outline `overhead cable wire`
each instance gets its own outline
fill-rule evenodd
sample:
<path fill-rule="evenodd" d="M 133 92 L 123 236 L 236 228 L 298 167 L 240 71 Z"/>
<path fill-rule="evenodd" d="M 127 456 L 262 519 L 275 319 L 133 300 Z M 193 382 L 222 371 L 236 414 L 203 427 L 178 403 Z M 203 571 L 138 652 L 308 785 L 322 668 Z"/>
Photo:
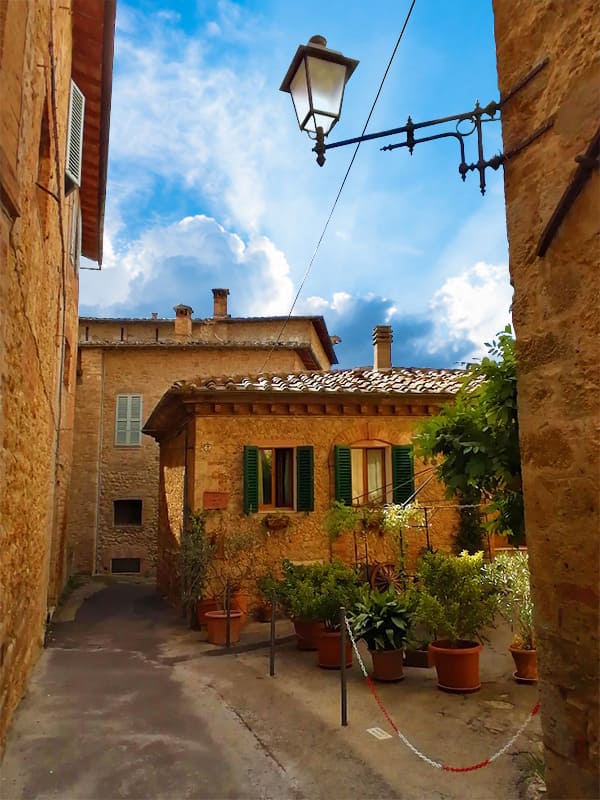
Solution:
<path fill-rule="evenodd" d="M 263 372 L 273 352 L 279 343 L 290 320 L 297 302 L 312 268 L 313 264 L 329 226 L 361 144 L 359 141 L 356 146 L 339 189 L 314 250 L 293 301 L 287 317 L 258 374 Z M 417 0 L 412 0 L 394 48 L 381 81 L 360 136 L 365 134 L 367 128 L 381 93 L 401 41 Z"/>

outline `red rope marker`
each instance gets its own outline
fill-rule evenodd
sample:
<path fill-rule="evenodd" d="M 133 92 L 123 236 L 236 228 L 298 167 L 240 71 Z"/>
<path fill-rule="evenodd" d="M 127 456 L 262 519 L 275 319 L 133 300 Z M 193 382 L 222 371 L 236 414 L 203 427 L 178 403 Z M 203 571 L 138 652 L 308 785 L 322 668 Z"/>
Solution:
<path fill-rule="evenodd" d="M 353 649 L 368 686 L 384 717 L 396 734 L 408 748 L 418 757 L 433 767 L 449 773 L 466 773 L 475 771 L 491 765 L 494 761 L 509 750 L 531 721 L 540 712 L 540 701 L 536 702 L 527 718 L 515 733 L 503 747 L 489 758 L 475 764 L 463 767 L 454 767 L 435 761 L 419 751 L 403 734 L 396 725 L 393 719 L 381 700 L 367 671 L 359 652 L 350 626 L 346 619 L 346 625 Z"/>

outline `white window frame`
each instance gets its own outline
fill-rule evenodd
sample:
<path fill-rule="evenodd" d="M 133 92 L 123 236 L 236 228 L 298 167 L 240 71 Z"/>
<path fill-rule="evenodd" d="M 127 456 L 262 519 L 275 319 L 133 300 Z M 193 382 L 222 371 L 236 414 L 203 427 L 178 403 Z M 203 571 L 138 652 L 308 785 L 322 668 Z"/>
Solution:
<path fill-rule="evenodd" d="M 115 436 L 114 438 L 115 446 L 122 447 L 139 447 L 142 443 L 142 437 L 141 430 L 142 426 L 143 404 L 143 396 L 140 394 L 119 394 L 116 399 L 115 418 Z M 139 413 L 136 413 L 136 405 L 139 401 Z"/>

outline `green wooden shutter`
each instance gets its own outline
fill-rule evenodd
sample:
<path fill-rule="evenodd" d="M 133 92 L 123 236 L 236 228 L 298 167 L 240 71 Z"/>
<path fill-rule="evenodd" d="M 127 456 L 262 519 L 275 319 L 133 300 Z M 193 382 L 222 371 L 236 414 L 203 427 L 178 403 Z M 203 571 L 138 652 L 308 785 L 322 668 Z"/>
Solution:
<path fill-rule="evenodd" d="M 245 514 L 257 513 L 258 509 L 259 452 L 257 446 L 244 446 L 243 457 L 243 510 Z"/>
<path fill-rule="evenodd" d="M 130 403 L 129 416 L 129 444 L 134 445 L 139 445 L 141 441 L 142 411 L 142 395 L 131 395 L 129 398 Z"/>
<path fill-rule="evenodd" d="M 296 448 L 296 468 L 297 490 L 297 510 L 308 512 L 314 511 L 314 451 L 312 446 L 302 446 Z"/>
<path fill-rule="evenodd" d="M 118 395 L 116 405 L 115 445 L 124 445 L 128 444 L 128 396 L 124 395 Z"/>
<path fill-rule="evenodd" d="M 397 504 L 402 504 L 406 502 L 411 498 L 415 491 L 414 482 L 414 473 L 413 450 L 412 446 L 408 445 L 398 445 L 392 447 L 392 469 L 393 491 L 393 502 Z"/>
<path fill-rule="evenodd" d="M 335 484 L 335 499 L 347 505 L 352 505 L 352 481 L 351 458 L 351 450 L 349 446 L 335 445 L 334 450 Z"/>

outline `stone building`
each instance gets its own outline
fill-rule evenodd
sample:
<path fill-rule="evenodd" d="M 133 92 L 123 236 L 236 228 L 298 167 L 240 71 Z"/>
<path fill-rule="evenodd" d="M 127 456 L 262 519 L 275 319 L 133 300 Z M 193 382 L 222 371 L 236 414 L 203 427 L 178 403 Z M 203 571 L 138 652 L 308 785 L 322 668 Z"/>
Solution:
<path fill-rule="evenodd" d="M 337 360 L 324 320 L 321 316 L 291 317 L 234 318 L 228 314 L 228 289 L 213 289 L 213 316 L 195 320 L 191 306 L 177 305 L 175 319 L 148 318 L 138 319 L 80 318 L 75 420 L 74 475 L 69 494 L 68 535 L 72 571 L 87 573 L 137 573 L 154 576 L 156 569 L 158 504 L 158 447 L 150 438 L 141 436 L 142 422 L 175 379 L 262 369 L 267 358 L 275 369 L 290 372 L 305 370 L 328 370 Z"/>
<path fill-rule="evenodd" d="M 71 466 L 77 336 L 78 275 L 80 252 L 101 264 L 115 17 L 115 0 L 64 0 L 60 3 L 11 0 L 0 5 L 0 751 L 14 710 L 21 697 L 44 638 L 45 624 L 63 588 L 65 577 L 65 506 Z"/>
<path fill-rule="evenodd" d="M 451 400 L 461 384 L 462 371 L 391 368 L 391 329 L 388 325 L 375 328 L 375 368 L 234 378 L 220 377 L 177 382 L 165 393 L 142 430 L 160 443 L 159 563 L 158 590 L 175 605 L 179 598 L 178 555 L 182 524 L 187 510 L 207 510 L 207 531 L 224 541 L 225 554 L 229 537 L 245 534 L 252 549 L 253 575 L 276 565 L 282 557 L 297 561 L 326 560 L 331 555 L 324 519 L 334 499 L 358 505 L 408 502 L 418 490 L 421 505 L 444 499 L 444 489 L 432 478 L 433 468 L 414 461 L 411 439 L 416 424 L 439 410 L 440 404 Z M 445 502 L 426 531 L 421 529 L 407 544 L 409 563 L 413 565 L 418 554 L 427 544 L 450 551 L 457 524 L 457 512 Z M 375 532 L 369 539 L 370 563 L 392 562 L 391 543 Z M 349 533 L 333 546 L 333 553 L 348 562 L 365 559 L 362 542 L 357 551 Z M 270 522 L 284 516 L 286 531 L 269 533 Z M 222 564 L 223 569 L 238 571 L 238 564 Z"/>
<path fill-rule="evenodd" d="M 600 454 L 599 398 L 600 394 L 599 298 L 600 224 L 600 7 L 596 0 L 561 1 L 494 0 L 495 25 L 499 86 L 504 97 L 534 67 L 541 64 L 541 71 L 502 107 L 504 150 L 509 152 L 536 132 L 545 131 L 505 163 L 505 188 L 511 276 L 514 287 L 513 315 L 517 345 L 519 417 L 527 536 L 533 580 L 548 798 L 597 798 L 600 794 L 598 738 L 599 694 Z"/>

